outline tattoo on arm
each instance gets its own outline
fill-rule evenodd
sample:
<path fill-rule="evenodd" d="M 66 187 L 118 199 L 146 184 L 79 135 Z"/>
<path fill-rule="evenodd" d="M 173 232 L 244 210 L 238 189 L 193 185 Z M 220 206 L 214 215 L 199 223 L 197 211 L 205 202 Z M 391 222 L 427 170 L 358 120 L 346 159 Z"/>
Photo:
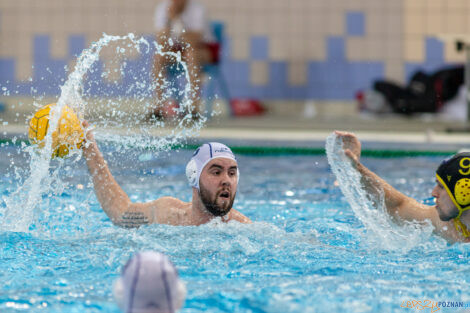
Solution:
<path fill-rule="evenodd" d="M 149 224 L 149 220 L 147 216 L 146 216 L 141 212 L 124 212 L 121 219 L 121 225 L 125 228 L 135 228 L 140 226 L 143 225 Z"/>

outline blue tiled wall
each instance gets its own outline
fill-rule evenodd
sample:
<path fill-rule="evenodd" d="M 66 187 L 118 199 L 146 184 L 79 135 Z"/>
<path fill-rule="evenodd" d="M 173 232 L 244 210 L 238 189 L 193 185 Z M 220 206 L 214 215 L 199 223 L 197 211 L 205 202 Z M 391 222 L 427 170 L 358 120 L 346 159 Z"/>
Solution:
<path fill-rule="evenodd" d="M 256 36 L 251 38 L 250 47 L 250 55 L 253 60 L 268 60 L 269 56 L 268 55 L 268 49 L 269 42 L 268 38 L 267 38 L 263 36 Z"/>
<path fill-rule="evenodd" d="M 307 80 L 304 86 L 292 86 L 288 80 L 288 61 L 270 61 L 268 57 L 269 38 L 257 36 L 251 38 L 250 53 L 250 59 L 244 61 L 234 60 L 231 56 L 230 39 L 226 39 L 221 65 L 223 76 L 227 83 L 231 97 L 245 97 L 263 99 L 290 99 L 294 100 L 309 99 L 352 99 L 358 90 L 370 87 L 373 80 L 384 78 L 385 62 L 375 61 L 352 62 L 346 59 L 345 52 L 345 36 L 333 36 L 326 38 L 327 56 L 326 61 L 313 61 L 307 62 Z M 39 35 L 34 38 L 33 53 L 34 64 L 32 81 L 21 82 L 15 81 L 15 59 L 0 59 L 0 85 L 8 88 L 10 94 L 29 95 L 58 95 L 66 77 L 65 66 L 79 54 L 85 47 L 85 36 L 76 35 L 70 36 L 68 40 L 68 55 L 63 59 L 52 59 L 50 49 L 50 37 L 46 35 Z M 135 76 L 144 83 L 150 84 L 151 62 L 151 54 L 145 54 L 134 60 L 127 60 L 127 66 L 122 80 L 117 83 L 106 82 L 101 76 L 103 67 L 101 63 L 95 65 L 93 72 L 89 73 L 85 89 L 90 95 L 107 96 L 125 95 Z M 422 63 L 406 63 L 405 68 L 407 80 L 417 70 L 433 71 L 444 64 L 444 48 L 442 43 L 434 38 L 426 38 L 426 60 Z M 260 86 L 250 84 L 250 63 L 254 60 L 267 61 L 269 72 L 269 79 L 266 85 Z M 349 35 L 360 36 L 363 29 L 362 14 L 347 15 L 351 20 L 347 31 Z M 148 68 L 148 73 L 142 70 Z"/>
<path fill-rule="evenodd" d="M 269 70 L 269 80 L 267 86 L 251 86 L 250 81 L 249 61 L 237 61 L 229 59 L 223 60 L 223 73 L 229 83 L 231 94 L 237 97 L 252 97 L 264 99 L 291 99 L 295 100 L 308 99 L 351 99 L 359 89 L 368 88 L 372 80 L 384 77 L 384 64 L 380 62 L 351 62 L 345 59 L 345 42 L 343 37 L 329 37 L 327 41 L 327 58 L 324 62 L 312 61 L 307 64 L 307 83 L 303 86 L 291 86 L 288 81 L 287 62 L 268 62 Z"/>
<path fill-rule="evenodd" d="M 347 12 L 346 15 L 346 34 L 349 36 L 364 36 L 365 34 L 365 17 L 363 12 Z"/>
<path fill-rule="evenodd" d="M 406 63 L 405 66 L 406 80 L 408 81 L 415 72 L 419 71 L 432 72 L 445 65 L 444 54 L 444 44 L 440 41 L 435 38 L 427 37 L 425 43 L 425 61 L 421 63 Z"/>
<path fill-rule="evenodd" d="M 208 16 L 219 25 L 224 43 L 220 68 L 229 91 L 219 96 L 244 97 L 264 99 L 332 99 L 352 99 L 359 89 L 370 88 L 375 79 L 389 79 L 404 83 L 418 70 L 433 71 L 451 62 L 465 59 L 450 49 L 451 41 L 443 43 L 431 34 L 451 34 L 468 32 L 469 1 L 358 0 L 346 1 L 341 0 L 251 1 L 231 1 L 199 0 L 208 7 Z M 139 0 L 139 10 L 129 10 L 129 3 L 98 3 L 92 0 L 64 1 L 43 0 L 37 3 L 38 10 L 33 10 L 22 1 L 7 0 L 1 9 L 2 44 L 0 48 L 0 87 L 7 87 L 9 95 L 57 95 L 69 72 L 65 70 L 88 45 L 90 41 L 99 38 L 101 33 L 120 34 L 131 32 L 152 36 L 155 5 L 163 0 Z M 127 61 L 127 66 L 122 77 L 114 83 L 102 78 L 103 64 L 99 62 L 88 75 L 84 90 L 91 95 L 124 95 L 136 79 L 147 85 L 151 83 L 152 57 L 151 52 Z"/>

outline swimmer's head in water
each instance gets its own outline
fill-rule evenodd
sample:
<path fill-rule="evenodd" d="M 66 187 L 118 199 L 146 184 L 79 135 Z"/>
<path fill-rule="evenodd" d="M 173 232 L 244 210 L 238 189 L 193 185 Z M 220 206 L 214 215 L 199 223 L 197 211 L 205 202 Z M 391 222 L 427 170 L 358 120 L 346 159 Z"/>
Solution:
<path fill-rule="evenodd" d="M 180 280 L 176 269 L 169 259 L 163 254 L 151 251 L 145 251 L 137 254 L 129 260 L 122 270 L 121 277 L 117 279 L 114 285 L 114 295 L 117 303 L 123 312 L 169 313 L 172 313 L 181 308 L 186 296 L 186 288 L 184 283 Z"/>
<path fill-rule="evenodd" d="M 458 209 L 459 213 L 453 218 L 459 219 L 463 212 L 470 209 L 470 152 L 463 152 L 455 155 L 451 158 L 443 161 L 436 171 L 436 178 L 444 187 L 453 202 Z"/>
<path fill-rule="evenodd" d="M 230 148 L 220 143 L 210 142 L 203 145 L 196 150 L 186 168 L 186 175 L 191 186 L 199 191 L 200 198 L 205 208 L 214 216 L 224 216 L 231 210 L 235 198 L 236 188 L 232 189 L 231 186 L 223 187 L 217 190 L 211 190 L 213 187 L 201 181 L 201 174 L 206 166 L 213 160 L 219 158 L 229 159 L 237 163 L 236 159 Z M 239 178 L 239 171 L 237 167 L 236 171 L 237 183 Z"/>
<path fill-rule="evenodd" d="M 188 179 L 189 184 L 193 187 L 199 190 L 200 188 L 200 176 L 205 166 L 212 160 L 218 158 L 225 158 L 233 160 L 237 162 L 235 156 L 229 147 L 223 144 L 215 142 L 210 142 L 204 144 L 197 149 L 194 153 L 191 159 L 188 163 L 186 167 L 186 175 Z M 237 168 L 237 180 L 239 177 L 239 172 Z"/>

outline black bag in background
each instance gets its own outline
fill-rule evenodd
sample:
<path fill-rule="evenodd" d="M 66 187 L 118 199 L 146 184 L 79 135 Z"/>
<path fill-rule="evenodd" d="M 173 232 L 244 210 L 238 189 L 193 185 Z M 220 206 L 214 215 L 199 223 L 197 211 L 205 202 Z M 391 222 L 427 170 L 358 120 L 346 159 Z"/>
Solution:
<path fill-rule="evenodd" d="M 373 86 L 374 90 L 383 94 L 385 98 L 395 113 L 405 114 L 431 112 L 432 113 L 437 112 L 444 104 L 444 102 L 449 100 L 456 96 L 460 86 L 464 83 L 464 66 L 457 66 L 440 70 L 431 75 L 425 73 L 420 71 L 416 72 L 412 77 L 408 85 L 404 88 L 392 82 L 384 81 L 376 81 Z"/>

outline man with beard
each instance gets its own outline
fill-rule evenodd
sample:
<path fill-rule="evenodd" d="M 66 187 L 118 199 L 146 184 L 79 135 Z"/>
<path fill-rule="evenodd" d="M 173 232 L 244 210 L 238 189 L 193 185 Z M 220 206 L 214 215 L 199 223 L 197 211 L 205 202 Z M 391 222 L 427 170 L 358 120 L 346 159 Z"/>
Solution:
<path fill-rule="evenodd" d="M 200 225 L 208 222 L 217 217 L 221 217 L 222 221 L 227 222 L 233 220 L 244 223 L 251 223 L 251 220 L 236 210 L 232 208 L 237 189 L 239 174 L 237 161 L 230 148 L 220 143 L 207 143 L 198 148 L 186 167 L 186 174 L 192 189 L 192 202 L 184 202 L 176 198 L 167 196 L 145 203 L 132 203 L 128 196 L 114 179 L 90 131 L 88 131 L 86 137 L 86 143 L 83 147 L 83 153 L 93 181 L 96 195 L 103 209 L 114 224 L 127 228 L 138 227 L 145 224 L 157 223 L 173 225 Z M 89 125 L 84 121 L 85 128 Z"/>
<path fill-rule="evenodd" d="M 399 222 L 404 220 L 413 221 L 422 221 L 429 220 L 434 227 L 435 232 L 449 241 L 470 242 L 470 192 L 470 152 L 459 153 L 450 158 L 443 161 L 436 171 L 436 184 L 431 194 L 435 199 L 436 204 L 432 206 L 425 205 L 405 195 L 394 188 L 381 178 L 367 168 L 360 162 L 361 144 L 354 134 L 346 132 L 335 132 L 343 140 L 343 147 L 345 154 L 362 177 L 362 184 L 367 193 L 374 194 L 379 190 L 383 190 L 385 207 L 389 214 Z"/>

